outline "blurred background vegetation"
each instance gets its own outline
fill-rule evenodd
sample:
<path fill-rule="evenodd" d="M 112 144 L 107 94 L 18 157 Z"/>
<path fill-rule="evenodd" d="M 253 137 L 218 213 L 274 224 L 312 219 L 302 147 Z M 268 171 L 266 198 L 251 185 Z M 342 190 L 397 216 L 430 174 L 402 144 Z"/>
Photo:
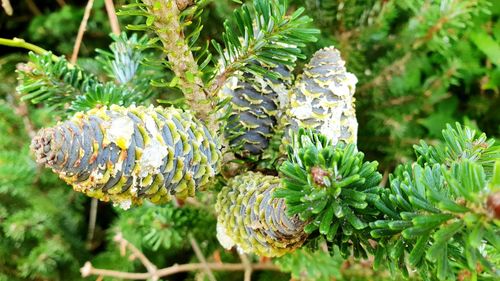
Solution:
<path fill-rule="evenodd" d="M 460 122 L 483 131 L 490 137 L 500 137 L 500 21 L 500 0 L 484 0 L 396 0 L 292 0 L 292 9 L 303 6 L 314 21 L 314 25 L 321 30 L 320 41 L 307 47 L 306 53 L 308 57 L 319 48 L 333 44 L 341 51 L 349 70 L 359 78 L 356 95 L 359 130 L 359 146 L 369 160 L 379 160 L 382 171 L 390 171 L 398 164 L 413 158 L 412 146 L 421 138 L 431 142 L 439 137 L 446 123 Z M 147 205 L 127 211 L 118 210 L 109 204 L 98 202 L 96 228 L 89 227 L 91 199 L 73 191 L 49 171 L 36 166 L 29 152 L 30 136 L 38 129 L 58 121 L 50 110 L 21 102 L 16 92 L 16 67 L 27 60 L 27 50 L 0 46 L 0 280 L 81 280 L 79 269 L 89 259 L 95 267 L 140 272 L 145 270 L 140 263 L 123 257 L 112 239 L 118 233 L 142 250 L 159 267 L 198 261 L 187 236 L 191 234 L 209 261 L 240 262 L 239 254 L 223 250 L 215 239 L 215 217 L 212 210 L 214 194 L 202 194 L 198 200 L 205 207 L 186 205 L 183 209 L 173 204 L 162 207 Z M 22 38 L 58 55 L 71 56 L 76 35 L 85 9 L 86 1 L 55 0 L 51 1 L 11 1 L 13 15 L 0 11 L 0 38 Z M 283 271 L 255 272 L 253 280 L 390 280 L 388 272 L 371 272 L 370 261 L 343 260 L 324 253 L 301 250 L 274 261 Z M 79 54 L 78 64 L 97 75 L 102 75 L 94 59 L 97 48 L 106 50 L 112 41 L 109 35 L 111 29 L 103 0 L 95 0 Z M 238 4 L 228 0 L 204 1 L 202 42 L 220 37 L 223 22 Z M 172 275 L 169 280 L 205 280 L 203 271 Z M 215 272 L 217 280 L 242 280 L 243 272 Z M 157 99 L 171 99 L 175 92 L 161 88 L 155 94 Z M 119 17 L 121 28 L 142 21 L 133 17 Z M 114 1 L 117 10 L 129 1 Z"/>

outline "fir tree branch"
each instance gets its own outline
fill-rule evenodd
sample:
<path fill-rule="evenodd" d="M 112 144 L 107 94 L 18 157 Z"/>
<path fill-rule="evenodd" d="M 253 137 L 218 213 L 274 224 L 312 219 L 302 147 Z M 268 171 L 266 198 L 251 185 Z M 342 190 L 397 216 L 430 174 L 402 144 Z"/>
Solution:
<path fill-rule="evenodd" d="M 208 122 L 211 129 L 216 128 L 214 120 L 208 120 L 212 109 L 211 105 L 207 102 L 207 98 L 201 87 L 203 84 L 199 73 L 198 66 L 188 45 L 184 37 L 183 30 L 179 21 L 179 9 L 176 3 L 172 0 L 154 1 L 156 0 L 142 0 L 148 6 L 148 10 L 151 15 L 148 18 L 146 25 L 148 25 L 149 19 L 154 19 L 153 24 L 156 32 L 162 43 L 173 71 L 178 78 L 178 82 L 180 89 L 184 92 L 186 100 L 191 109 L 195 112 L 198 117 Z"/>
<path fill-rule="evenodd" d="M 106 105 L 117 104 L 126 106 L 136 103 L 140 103 L 147 99 L 148 95 L 138 91 L 137 89 L 130 89 L 125 85 L 117 85 L 111 82 L 103 83 L 98 80 L 96 76 L 82 69 L 75 65 L 68 63 L 64 57 L 60 57 L 56 60 L 51 58 L 55 57 L 50 53 L 43 55 L 36 55 L 30 52 L 29 56 L 30 60 L 24 67 L 18 69 L 20 84 L 16 90 L 22 94 L 22 101 L 29 100 L 33 103 L 43 103 L 47 106 L 52 106 L 59 110 L 64 109 L 65 114 L 77 111 L 85 111 L 100 105 Z M 65 106 L 69 105 L 69 111 Z"/>
<path fill-rule="evenodd" d="M 239 9 L 235 10 L 232 19 L 224 23 L 225 31 L 223 35 L 224 51 L 217 41 L 211 41 L 220 56 L 219 72 L 212 80 L 208 88 L 209 96 L 215 96 L 229 78 L 239 71 L 249 72 L 258 76 L 271 75 L 277 75 L 267 70 L 260 65 L 251 62 L 257 61 L 262 64 L 271 65 L 293 65 L 298 58 L 303 58 L 300 48 L 307 42 L 317 41 L 315 36 L 320 31 L 306 26 L 312 20 L 306 16 L 302 16 L 303 9 L 298 9 L 291 15 L 286 15 L 287 7 L 286 1 L 276 0 L 271 1 L 253 0 L 253 7 L 246 3 Z"/>
<path fill-rule="evenodd" d="M 72 55 L 70 61 L 73 64 L 75 64 L 77 59 L 80 48 L 85 30 L 89 19 L 93 4 L 94 0 L 89 0 L 87 3 L 81 23 L 78 31 L 73 50 Z"/>
<path fill-rule="evenodd" d="M 409 268 L 416 268 L 422 277 L 435 276 L 440 280 L 454 279 L 461 269 L 475 275 L 494 275 L 497 271 L 494 261 L 487 258 L 492 248 L 499 249 L 498 232 L 498 217 L 493 214 L 496 209 L 495 188 L 500 180 L 500 173 L 495 168 L 499 166 L 500 147 L 494 145 L 494 139 L 487 140 L 486 135 L 456 124 L 455 128 L 449 125 L 443 132 L 444 144 L 430 145 L 422 141 L 419 145 L 414 147 L 417 157 L 417 162 L 400 166 L 390 175 L 388 188 L 380 188 L 380 176 L 376 170 L 376 163 L 363 162 L 363 155 L 349 147 L 333 147 L 324 140 L 324 136 L 301 131 L 288 148 L 289 159 L 281 166 L 283 187 L 274 191 L 274 197 L 286 199 L 288 216 L 296 214 L 307 224 L 303 230 L 308 233 L 317 232 L 331 245 L 338 246 L 344 256 L 366 257 L 370 254 L 375 254 L 375 269 L 385 266 L 392 271 L 397 270 L 405 276 L 410 276 Z M 480 246 L 487 246 L 491 249 L 478 250 Z M 483 267 L 479 271 L 477 265 Z"/>

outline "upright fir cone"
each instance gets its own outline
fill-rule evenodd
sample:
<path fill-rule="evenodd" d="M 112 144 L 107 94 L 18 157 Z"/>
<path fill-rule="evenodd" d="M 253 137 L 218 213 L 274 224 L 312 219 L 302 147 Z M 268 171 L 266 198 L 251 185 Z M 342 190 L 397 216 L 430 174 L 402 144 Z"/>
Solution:
<path fill-rule="evenodd" d="M 275 133 L 275 128 L 277 124 L 279 101 L 286 97 L 289 88 L 291 83 L 291 72 L 284 66 L 279 66 L 268 70 L 280 73 L 283 78 L 276 80 L 260 77 L 247 73 L 238 78 L 236 77 L 230 79 L 221 92 L 222 97 L 230 97 L 231 110 L 225 130 L 226 137 L 229 141 L 230 145 L 236 153 L 246 157 L 261 154 L 269 145 L 270 140 Z"/>
<path fill-rule="evenodd" d="M 217 236 L 222 246 L 228 249 L 236 245 L 240 251 L 269 257 L 280 256 L 292 251 L 301 246 L 307 237 L 303 229 L 305 224 L 296 216 L 290 217 L 286 215 L 286 209 L 285 200 L 274 198 L 272 193 L 281 185 L 278 177 L 264 175 L 260 173 L 249 172 L 232 178 L 219 194 L 217 199 L 216 208 L 218 215 Z"/>
<path fill-rule="evenodd" d="M 86 113 L 78 113 L 69 120 L 50 128 L 41 129 L 32 141 L 32 148 L 36 156 L 37 161 L 49 167 L 76 190 L 104 201 L 112 201 L 126 209 L 132 204 L 141 204 L 144 198 L 154 203 L 164 203 L 170 200 L 172 195 L 181 198 L 194 195 L 196 188 L 206 185 L 217 172 L 221 156 L 218 141 L 208 131 L 204 125 L 189 113 L 174 108 L 130 107 L 111 106 L 94 109 Z"/>
<path fill-rule="evenodd" d="M 309 63 L 305 66 L 303 74 L 298 77 L 294 86 L 289 95 L 289 104 L 284 116 L 284 122 L 288 124 L 288 129 L 296 132 L 299 128 L 310 129 L 314 129 L 318 132 L 326 136 L 335 144 L 339 141 L 343 141 L 347 143 L 357 143 L 357 131 L 358 125 L 355 114 L 354 99 L 355 86 L 357 79 L 355 75 L 346 71 L 345 63 L 342 59 L 338 50 L 331 46 L 320 50 L 315 53 Z"/>

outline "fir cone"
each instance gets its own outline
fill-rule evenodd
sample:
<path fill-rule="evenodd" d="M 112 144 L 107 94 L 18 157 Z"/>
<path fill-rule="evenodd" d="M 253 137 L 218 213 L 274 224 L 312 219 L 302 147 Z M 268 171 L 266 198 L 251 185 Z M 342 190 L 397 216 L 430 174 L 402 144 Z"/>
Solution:
<path fill-rule="evenodd" d="M 284 199 L 278 199 L 273 197 L 274 190 L 280 186 L 280 181 L 278 177 L 264 175 L 259 173 L 250 172 L 232 178 L 219 194 L 217 199 L 216 208 L 218 215 L 217 236 L 221 244 L 228 249 L 235 245 L 242 251 L 268 257 L 279 256 L 292 251 L 301 246 L 307 236 L 303 230 L 305 223 L 299 220 L 298 216 L 290 217 L 286 215 L 286 205 Z"/>
<path fill-rule="evenodd" d="M 208 131 L 204 125 L 190 114 L 174 108 L 130 107 L 110 106 L 91 110 L 86 113 L 78 113 L 69 120 L 50 128 L 42 129 L 31 142 L 38 162 L 49 167 L 76 190 L 104 201 L 112 201 L 127 209 L 132 204 L 141 204 L 145 198 L 154 203 L 164 203 L 170 200 L 172 195 L 181 198 L 193 196 L 196 188 L 204 186 L 217 171 L 219 161 L 221 157 L 218 142 Z"/>
<path fill-rule="evenodd" d="M 246 157 L 253 155 L 260 155 L 269 145 L 269 141 L 274 134 L 274 130 L 277 124 L 279 101 L 285 98 L 291 83 L 291 75 L 288 69 L 284 66 L 280 66 L 269 70 L 281 73 L 282 79 L 275 80 L 261 77 L 257 77 L 249 73 L 230 79 L 222 91 L 222 97 L 231 97 L 231 110 L 229 114 L 227 125 L 225 129 L 225 133 L 230 145 L 236 153 Z"/>
<path fill-rule="evenodd" d="M 289 104 L 284 117 L 284 122 L 288 123 L 287 129 L 297 132 L 299 128 L 310 129 L 314 129 L 326 136 L 335 144 L 339 141 L 343 141 L 347 143 L 357 143 L 357 131 L 358 125 L 355 114 L 354 99 L 355 86 L 357 79 L 354 74 L 347 72 L 339 51 L 333 47 L 327 47 L 316 52 L 308 64 L 305 66 L 304 71 L 298 78 L 292 91 L 290 91 Z"/>

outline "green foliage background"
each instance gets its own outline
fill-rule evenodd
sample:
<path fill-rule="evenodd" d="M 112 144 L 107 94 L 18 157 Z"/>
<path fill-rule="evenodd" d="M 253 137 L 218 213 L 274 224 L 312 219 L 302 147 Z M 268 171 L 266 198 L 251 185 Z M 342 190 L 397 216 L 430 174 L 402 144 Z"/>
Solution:
<path fill-rule="evenodd" d="M 319 48 L 333 44 L 341 51 L 348 69 L 359 78 L 356 95 L 360 150 L 366 153 L 366 159 L 381 161 L 381 171 L 390 171 L 398 164 L 415 158 L 412 146 L 422 139 L 434 144 L 447 123 L 460 122 L 485 132 L 489 137 L 498 138 L 500 134 L 500 21 L 500 2 L 496 0 L 446 1 L 404 0 L 382 1 L 292 0 L 292 9 L 303 6 L 321 32 L 318 42 L 308 45 L 305 53 L 308 58 Z M 87 238 L 90 199 L 73 191 L 49 171 L 36 166 L 29 152 L 30 133 L 57 121 L 52 111 L 41 107 L 22 103 L 16 91 L 16 64 L 27 61 L 27 54 L 24 50 L 0 47 L 0 280 L 80 280 L 79 268 L 89 259 L 95 267 L 127 271 L 144 271 L 139 262 L 131 262 L 121 255 L 112 238 L 118 232 L 145 252 L 156 265 L 163 266 L 197 261 L 187 237 L 192 234 L 209 260 L 216 260 L 220 256 L 225 262 L 240 262 L 237 253 L 223 250 L 215 238 L 214 193 L 199 195 L 204 208 L 147 205 L 127 211 L 121 211 L 106 203 L 99 203 L 96 229 L 92 239 Z M 70 55 L 86 1 L 52 1 L 34 8 L 31 1 L 15 1 L 13 17 L 0 12 L 0 34 L 5 38 L 20 37 L 64 57 Z M 388 272 L 370 271 L 370 261 L 345 261 L 338 255 L 332 257 L 326 252 L 303 249 L 275 261 L 284 273 L 270 272 L 254 273 L 254 280 L 339 280 L 390 280 Z M 79 55 L 79 66 L 106 81 L 106 74 L 94 58 L 97 48 L 108 50 L 110 29 L 103 0 L 96 0 Z M 238 4 L 228 0 L 207 1 L 201 20 L 204 24 L 199 41 L 220 40 L 224 22 Z M 151 94 L 156 101 L 174 103 L 180 94 L 176 89 L 155 88 Z M 218 280 L 241 280 L 243 273 L 216 272 Z M 177 274 L 169 280 L 201 280 L 200 273 Z M 141 19 L 133 17 L 120 17 L 121 26 L 140 23 Z M 173 75 L 167 72 L 158 78 L 168 80 Z M 115 1 L 118 8 L 127 1 Z"/>

